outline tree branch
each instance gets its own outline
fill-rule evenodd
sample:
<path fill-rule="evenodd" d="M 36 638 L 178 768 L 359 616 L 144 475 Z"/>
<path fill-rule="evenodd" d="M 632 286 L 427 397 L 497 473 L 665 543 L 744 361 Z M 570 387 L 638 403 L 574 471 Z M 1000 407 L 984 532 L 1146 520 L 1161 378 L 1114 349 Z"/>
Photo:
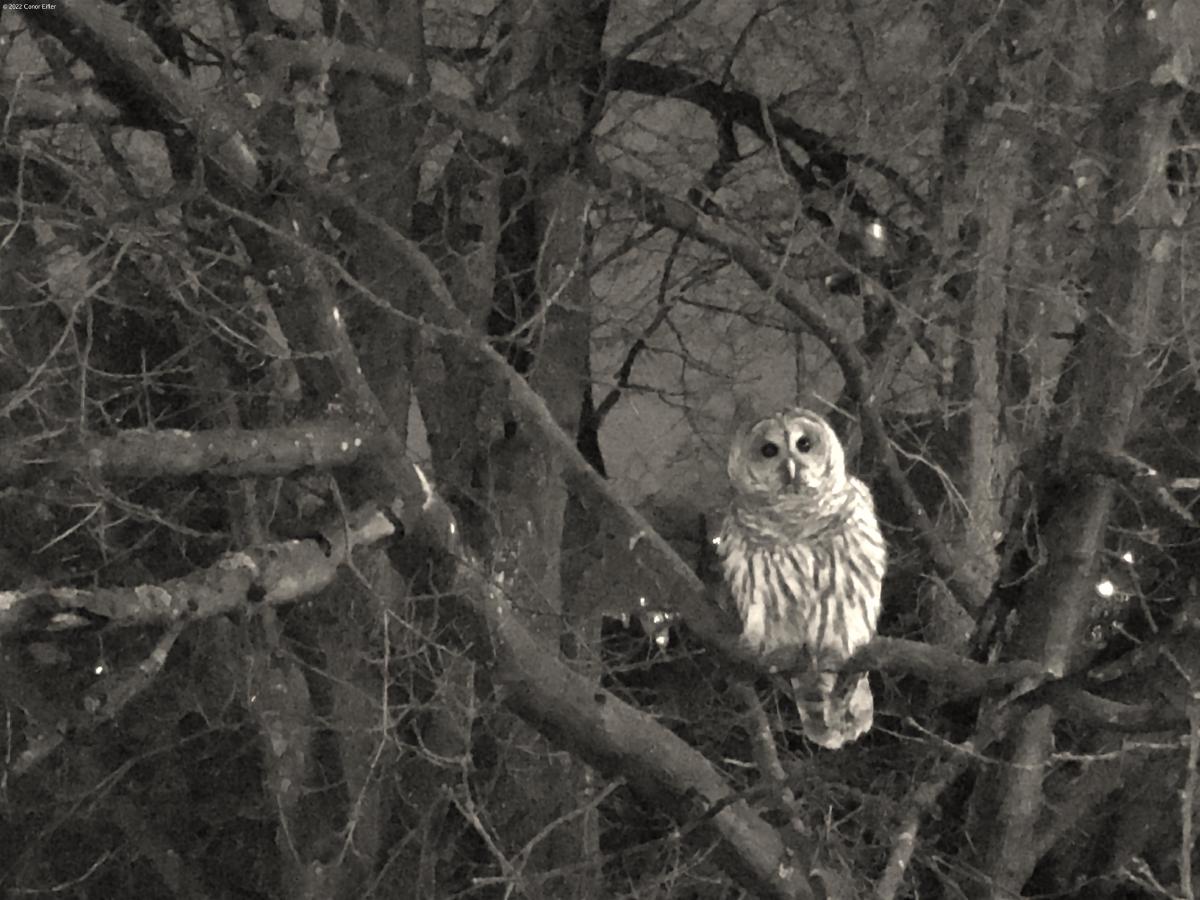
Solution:
<path fill-rule="evenodd" d="M 375 543 L 395 533 L 395 525 L 372 503 L 353 513 L 348 521 L 335 521 L 319 539 L 283 541 L 227 553 L 211 566 L 165 582 L 125 588 L 37 588 L 0 592 L 0 636 L 33 628 L 62 630 L 103 621 L 118 626 L 162 625 L 217 615 L 261 603 L 269 605 L 289 603 L 330 585 L 352 550 Z"/>
<path fill-rule="evenodd" d="M 147 34 L 123 18 L 118 7 L 102 3 L 60 3 L 51 15 L 30 15 L 27 20 L 34 27 L 46 31 L 84 59 L 99 73 L 113 73 L 117 79 L 122 108 L 136 108 L 141 115 L 161 127 L 177 124 L 189 130 L 203 153 L 231 183 L 253 190 L 259 182 L 259 158 L 247 140 L 254 123 L 250 110 L 202 98 L 188 79 L 162 53 Z"/>
<path fill-rule="evenodd" d="M 0 442 L 0 485 L 37 479 L 71 477 L 84 473 L 100 477 L 180 477 L 204 472 L 230 476 L 277 476 L 308 468 L 323 469 L 352 464 L 379 452 L 387 444 L 383 430 L 351 421 L 329 419 L 270 429 L 246 430 L 236 428 L 196 431 L 142 429 L 121 431 L 110 437 L 89 437 L 80 444 L 66 448 L 47 446 L 47 442 L 23 439 Z"/>
<path fill-rule="evenodd" d="M 624 777 L 640 794 L 655 802 L 667 801 L 688 816 L 707 820 L 702 830 L 720 838 L 720 864 L 742 885 L 760 897 L 807 898 L 813 895 L 804 872 L 799 870 L 777 832 L 755 814 L 744 800 L 727 803 L 733 792 L 703 755 L 644 713 L 628 705 L 564 665 L 529 635 L 519 622 L 506 595 L 495 586 L 477 581 L 471 592 L 477 609 L 484 615 L 498 641 L 499 666 L 496 677 L 503 702 L 546 735 L 604 773 Z"/>
<path fill-rule="evenodd" d="M 804 126 L 774 110 L 767 109 L 764 101 L 752 93 L 728 88 L 673 66 L 663 66 L 641 60 L 619 59 L 609 63 L 609 89 L 628 91 L 645 95 L 676 98 L 695 104 L 719 120 L 727 119 L 749 129 L 764 141 L 771 142 L 770 131 L 797 144 L 809 159 L 808 165 L 789 167 L 800 186 L 807 191 L 820 187 L 829 188 L 844 186 L 850 199 L 850 208 L 864 217 L 887 220 L 850 178 L 849 167 L 852 162 L 873 169 L 891 180 L 917 210 L 924 212 L 925 202 L 893 168 L 865 154 L 849 154 L 837 146 L 827 134 Z"/>
<path fill-rule="evenodd" d="M 270 64 L 291 69 L 296 75 L 311 75 L 330 69 L 358 74 L 374 78 L 386 87 L 407 92 L 414 98 L 428 101 L 435 111 L 464 131 L 482 135 L 505 147 L 514 148 L 521 146 L 523 141 L 518 125 L 502 113 L 482 111 L 450 95 L 434 91 L 422 91 L 410 66 L 395 55 L 330 39 L 306 41 L 293 40 L 273 35 L 260 35 L 248 42 L 248 50 L 265 55 Z"/>
<path fill-rule="evenodd" d="M 874 896 L 875 900 L 893 900 L 902 883 L 914 852 L 921 819 L 937 802 L 941 795 L 965 770 L 974 757 L 975 747 L 973 741 L 968 741 L 940 763 L 930 778 L 912 791 L 905 803 L 905 812 L 901 819 L 884 871 L 876 885 Z"/>
<path fill-rule="evenodd" d="M 79 713 L 75 721 L 56 724 L 53 731 L 32 735 L 24 749 L 15 757 L 9 769 L 10 774 L 18 777 L 27 773 L 42 760 L 51 754 L 73 733 L 83 730 L 90 730 L 115 719 L 126 706 L 149 686 L 162 668 L 172 648 L 185 626 L 184 622 L 178 621 L 162 634 L 152 650 L 137 666 L 113 675 L 92 686 L 89 696 L 84 698 L 81 708 L 88 711 Z"/>
<path fill-rule="evenodd" d="M 1124 452 L 1107 452 L 1100 448 L 1081 448 L 1072 458 L 1069 476 L 1080 477 L 1089 474 L 1097 474 L 1121 484 L 1139 497 L 1162 509 L 1192 528 L 1200 527 L 1200 523 L 1175 497 L 1172 491 L 1178 481 L 1164 476 L 1151 466 Z"/>

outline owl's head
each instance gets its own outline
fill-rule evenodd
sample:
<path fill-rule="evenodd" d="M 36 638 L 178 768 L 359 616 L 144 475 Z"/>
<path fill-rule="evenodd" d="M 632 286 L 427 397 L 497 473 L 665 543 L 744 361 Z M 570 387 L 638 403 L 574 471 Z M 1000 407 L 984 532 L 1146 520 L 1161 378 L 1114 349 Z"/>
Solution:
<path fill-rule="evenodd" d="M 785 410 L 760 420 L 741 432 L 732 445 L 728 461 L 728 475 L 738 492 L 769 495 L 790 494 L 806 494 L 841 490 L 846 480 L 844 453 L 840 441 L 830 425 L 820 416 L 810 411 L 798 408 Z"/>

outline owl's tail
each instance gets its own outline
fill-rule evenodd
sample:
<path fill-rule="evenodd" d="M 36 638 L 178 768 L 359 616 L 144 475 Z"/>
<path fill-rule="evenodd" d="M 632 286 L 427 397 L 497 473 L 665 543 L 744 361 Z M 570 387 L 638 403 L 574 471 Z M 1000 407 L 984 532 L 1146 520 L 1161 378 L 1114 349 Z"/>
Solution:
<path fill-rule="evenodd" d="M 818 672 L 792 679 L 794 696 L 805 734 L 810 740 L 828 749 L 838 749 L 848 742 L 856 740 L 872 727 L 873 719 L 873 698 L 867 674 L 840 676 L 835 672 Z"/>

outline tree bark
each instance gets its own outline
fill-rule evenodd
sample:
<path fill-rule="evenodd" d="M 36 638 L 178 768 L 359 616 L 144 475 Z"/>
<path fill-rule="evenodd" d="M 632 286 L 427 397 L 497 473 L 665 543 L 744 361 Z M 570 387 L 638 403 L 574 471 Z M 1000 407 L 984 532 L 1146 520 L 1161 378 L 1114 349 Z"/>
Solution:
<path fill-rule="evenodd" d="M 1082 448 L 1118 453 L 1127 442 L 1136 407 L 1149 379 L 1144 353 L 1163 290 L 1165 252 L 1172 224 L 1163 163 L 1169 143 L 1171 104 L 1165 92 L 1150 85 L 1157 51 L 1135 10 L 1123 6 L 1109 18 L 1105 35 L 1099 121 L 1092 135 L 1094 152 L 1112 167 L 1115 186 L 1099 209 L 1100 220 L 1089 278 L 1093 296 L 1079 364 L 1086 376 L 1076 381 L 1071 424 L 1061 446 L 1065 460 Z M 1020 596 L 1017 626 L 1010 653 L 1041 661 L 1049 672 L 1068 675 L 1084 661 L 1083 636 L 1090 620 L 1099 564 L 1114 492 L 1109 481 L 1089 478 L 1067 486 L 1041 531 L 1047 558 Z M 980 834 L 988 881 L 978 887 L 980 896 L 1006 896 L 1019 892 L 1037 864 L 1036 825 L 1044 804 L 1042 786 L 1049 764 L 1057 715 L 1050 706 L 1032 710 L 1015 733 L 1009 763 L 983 784 L 998 801 L 995 815 Z"/>

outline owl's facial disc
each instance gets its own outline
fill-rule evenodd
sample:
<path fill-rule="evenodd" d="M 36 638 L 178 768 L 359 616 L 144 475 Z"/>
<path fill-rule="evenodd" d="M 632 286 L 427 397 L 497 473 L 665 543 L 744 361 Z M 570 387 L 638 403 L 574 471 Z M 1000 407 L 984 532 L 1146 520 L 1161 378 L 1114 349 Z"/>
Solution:
<path fill-rule="evenodd" d="M 758 422 L 744 438 L 733 445 L 728 465 L 728 473 L 735 486 L 743 493 L 773 495 L 808 495 L 838 488 L 844 480 L 844 472 L 841 447 L 829 426 L 818 416 L 799 409 L 789 409 Z"/>

